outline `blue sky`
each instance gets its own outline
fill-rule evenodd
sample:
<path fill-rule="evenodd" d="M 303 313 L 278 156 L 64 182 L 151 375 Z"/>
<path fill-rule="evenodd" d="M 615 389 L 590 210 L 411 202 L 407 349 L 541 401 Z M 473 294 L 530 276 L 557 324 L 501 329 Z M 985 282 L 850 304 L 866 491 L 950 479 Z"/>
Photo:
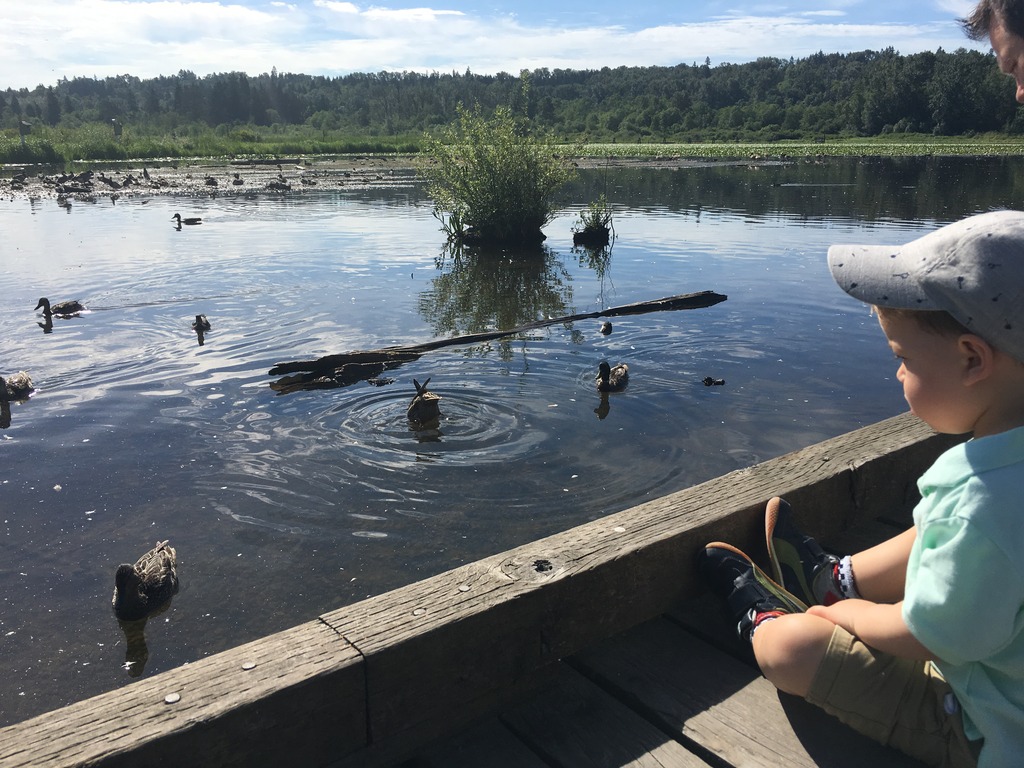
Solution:
<path fill-rule="evenodd" d="M 51 85 L 63 77 L 103 77 L 122 74 L 150 77 L 189 70 L 201 76 L 215 72 L 240 71 L 255 74 L 271 71 L 334 75 L 386 71 L 513 73 L 538 67 L 583 69 L 704 62 L 745 62 L 761 56 L 802 58 L 818 51 L 843 52 L 892 47 L 905 54 L 926 50 L 981 47 L 967 40 L 954 21 L 973 7 L 973 0 L 784 0 L 760 2 L 679 0 L 653 2 L 613 0 L 434 0 L 354 2 L 335 0 L 1 0 L 0 5 L 0 88 Z"/>

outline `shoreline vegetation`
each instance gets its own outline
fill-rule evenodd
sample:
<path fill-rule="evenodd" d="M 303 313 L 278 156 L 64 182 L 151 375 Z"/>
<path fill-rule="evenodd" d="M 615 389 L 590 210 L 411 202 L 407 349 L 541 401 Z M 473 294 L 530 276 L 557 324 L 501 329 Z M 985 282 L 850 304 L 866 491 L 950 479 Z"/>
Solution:
<path fill-rule="evenodd" d="M 185 164 L 252 164 L 319 160 L 336 161 L 359 157 L 408 158 L 410 167 L 427 156 L 425 142 L 404 141 L 393 144 L 374 142 L 341 141 L 326 149 L 321 142 L 291 141 L 255 147 L 239 147 L 227 142 L 211 142 L 202 147 L 178 147 L 178 151 L 150 153 L 145 146 L 132 146 L 132 142 L 118 143 L 114 151 L 105 151 L 101 145 L 90 145 L 87 137 L 34 137 L 27 139 L 24 152 L 13 152 L 10 144 L 18 142 L 0 131 L 0 166 L 8 172 L 19 169 L 41 167 L 71 171 L 89 168 L 116 168 L 123 165 L 171 166 Z M 940 137 L 922 134 L 902 134 L 898 139 L 891 136 L 864 138 L 823 138 L 811 140 L 674 142 L 654 143 L 598 143 L 552 144 L 553 149 L 564 148 L 568 156 L 592 166 L 606 160 L 726 160 L 872 156 L 985 156 L 1024 155 L 1024 137 L 996 134 L 967 137 Z"/>
<path fill-rule="evenodd" d="M 0 162 L 0 198 L 91 202 L 104 197 L 169 195 L 197 197 L 225 195 L 275 195 L 403 185 L 415 180 L 425 181 L 423 170 L 431 162 L 429 153 L 378 147 L 373 150 L 320 153 L 292 145 L 287 151 L 246 154 L 214 152 L 183 157 L 141 157 L 41 162 Z M 816 141 L 735 142 L 552 145 L 553 151 L 565 150 L 564 160 L 579 168 L 679 168 L 715 164 L 754 164 L 813 161 L 836 157 L 1024 156 L 1024 139 L 1003 135 L 990 135 L 967 138 L 901 135 L 898 141 L 891 136 L 863 139 L 825 139 Z M 92 173 L 92 183 L 78 186 L 66 180 L 71 176 Z"/>

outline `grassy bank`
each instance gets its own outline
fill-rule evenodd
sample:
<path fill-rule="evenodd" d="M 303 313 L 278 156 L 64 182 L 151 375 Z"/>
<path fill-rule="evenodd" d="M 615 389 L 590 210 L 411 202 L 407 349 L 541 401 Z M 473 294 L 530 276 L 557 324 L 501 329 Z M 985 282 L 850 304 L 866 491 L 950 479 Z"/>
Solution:
<path fill-rule="evenodd" d="M 937 137 L 919 134 L 901 134 L 897 137 L 891 136 L 852 139 L 834 138 L 811 141 L 783 141 L 767 143 L 741 143 L 619 144 L 585 144 L 584 151 L 590 157 L 621 157 L 703 159 L 793 158 L 821 156 L 893 156 L 964 155 L 1024 155 L 1024 139 L 996 135 L 972 137 Z"/>
<path fill-rule="evenodd" d="M 148 132 L 126 125 L 118 136 L 110 125 L 95 123 L 71 129 L 34 126 L 23 142 L 16 130 L 0 131 L 0 164 L 39 164 L 70 167 L 83 162 L 122 161 L 159 161 L 200 158 L 219 159 L 254 157 L 281 157 L 365 154 L 417 154 L 427 145 L 422 134 L 389 137 L 355 136 L 315 130 L 307 126 L 276 126 L 264 129 L 193 126 L 169 132 Z M 714 159 L 784 158 L 827 156 L 997 155 L 1024 155 L 1024 138 L 997 135 L 966 137 L 938 137 L 921 134 L 891 134 L 868 139 L 831 138 L 805 141 L 609 144 L 584 144 L 584 153 L 587 157 Z"/>

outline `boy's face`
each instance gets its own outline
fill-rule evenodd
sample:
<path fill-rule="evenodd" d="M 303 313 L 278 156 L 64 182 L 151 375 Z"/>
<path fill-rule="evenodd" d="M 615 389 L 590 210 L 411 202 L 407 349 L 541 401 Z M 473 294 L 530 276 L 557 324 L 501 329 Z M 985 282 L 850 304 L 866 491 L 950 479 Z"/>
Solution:
<path fill-rule="evenodd" d="M 1014 78 L 1016 85 L 1016 100 L 1020 103 L 1024 103 L 1024 38 L 1007 30 L 1001 21 L 997 18 L 992 24 L 989 30 L 989 38 L 992 48 L 996 55 L 999 68 L 1004 73 Z"/>
<path fill-rule="evenodd" d="M 896 378 L 902 383 L 905 398 L 912 412 L 940 433 L 961 434 L 973 430 L 976 416 L 965 395 L 962 379 L 963 358 L 959 352 L 958 337 L 940 334 L 923 328 L 912 318 L 888 315 L 879 314 L 879 322 L 893 352 L 900 362 Z"/>

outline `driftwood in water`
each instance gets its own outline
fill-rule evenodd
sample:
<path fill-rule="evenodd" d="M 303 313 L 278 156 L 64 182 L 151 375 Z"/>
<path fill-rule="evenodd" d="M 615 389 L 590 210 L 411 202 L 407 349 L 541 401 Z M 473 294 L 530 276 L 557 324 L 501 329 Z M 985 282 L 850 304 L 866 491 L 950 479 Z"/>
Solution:
<path fill-rule="evenodd" d="M 704 308 L 726 300 L 727 296 L 710 291 L 703 291 L 614 307 L 602 310 L 539 320 L 507 330 L 469 334 L 412 345 L 329 355 L 312 360 L 279 363 L 269 370 L 269 375 L 293 374 L 272 383 L 271 388 L 283 393 L 303 389 L 332 388 L 378 377 L 384 372 L 419 358 L 423 353 L 446 347 L 479 343 L 524 333 L 548 326 L 592 318 L 634 315 L 652 312 Z"/>

